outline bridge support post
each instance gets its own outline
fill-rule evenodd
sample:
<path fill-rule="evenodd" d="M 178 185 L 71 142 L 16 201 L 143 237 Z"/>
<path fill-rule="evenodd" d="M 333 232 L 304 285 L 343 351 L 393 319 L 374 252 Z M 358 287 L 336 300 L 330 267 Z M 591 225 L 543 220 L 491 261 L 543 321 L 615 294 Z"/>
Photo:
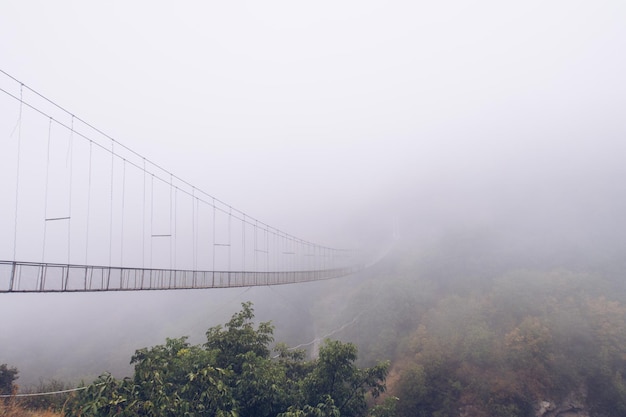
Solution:
<path fill-rule="evenodd" d="M 12 263 L 11 275 L 10 278 L 8 291 L 11 292 L 13 291 L 13 287 L 15 279 L 17 264 L 14 260 Z"/>

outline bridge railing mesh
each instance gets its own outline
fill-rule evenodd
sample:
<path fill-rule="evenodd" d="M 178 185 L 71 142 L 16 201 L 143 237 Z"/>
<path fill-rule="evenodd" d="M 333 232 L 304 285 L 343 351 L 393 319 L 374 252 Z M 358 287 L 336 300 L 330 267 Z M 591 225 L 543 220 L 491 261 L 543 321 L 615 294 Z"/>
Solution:
<path fill-rule="evenodd" d="M 122 268 L 116 267 L 20 262 L 0 261 L 0 293 L 65 292 L 135 291 L 150 290 L 198 289 L 243 287 L 277 285 L 331 279 L 344 276 L 357 272 L 364 267 L 358 266 L 329 269 L 298 271 L 270 271 L 264 272 L 242 271 L 203 271 L 160 269 Z"/>

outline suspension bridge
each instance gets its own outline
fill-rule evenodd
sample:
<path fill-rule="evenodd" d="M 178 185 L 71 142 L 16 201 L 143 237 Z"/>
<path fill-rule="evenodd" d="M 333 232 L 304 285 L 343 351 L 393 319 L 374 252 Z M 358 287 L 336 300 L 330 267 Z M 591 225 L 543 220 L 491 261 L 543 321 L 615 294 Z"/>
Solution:
<path fill-rule="evenodd" d="M 220 288 L 277 285 L 335 278 L 355 273 L 365 267 L 356 251 L 323 246 L 294 236 L 258 220 L 201 190 L 149 159 L 139 154 L 0 69 L 0 136 L 3 142 L 0 158 L 0 293 L 116 291 Z"/>

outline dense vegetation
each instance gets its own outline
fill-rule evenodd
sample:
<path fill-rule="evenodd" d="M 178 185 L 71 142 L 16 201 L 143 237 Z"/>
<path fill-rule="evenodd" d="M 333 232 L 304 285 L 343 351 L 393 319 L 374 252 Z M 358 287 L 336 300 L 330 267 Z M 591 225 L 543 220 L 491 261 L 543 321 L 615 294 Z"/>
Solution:
<path fill-rule="evenodd" d="M 223 416 L 256 417 L 269 416 L 296 417 L 313 416 L 317 417 L 360 416 L 366 412 L 368 396 L 376 397 L 384 391 L 388 363 L 381 363 L 369 368 L 359 369 L 354 363 L 357 358 L 357 348 L 352 344 L 328 340 L 320 350 L 318 360 L 304 362 L 304 352 L 290 349 L 280 344 L 276 347 L 277 355 L 271 356 L 270 345 L 273 341 L 273 326 L 268 322 L 261 322 L 256 329 L 253 322 L 254 314 L 250 303 L 244 303 L 242 311 L 234 315 L 225 326 L 212 327 L 206 332 L 207 342 L 203 345 L 190 345 L 185 338 L 168 339 L 165 344 L 137 351 L 131 361 L 135 366 L 134 377 L 119 380 L 105 374 L 75 397 L 66 408 L 66 416 Z"/>
<path fill-rule="evenodd" d="M 358 323 L 341 336 L 361 347 L 363 364 L 380 357 L 393 358 L 387 391 L 398 399 L 394 412 L 398 417 L 421 416 L 506 416 L 517 417 L 536 416 L 541 403 L 553 410 L 570 405 L 571 415 L 626 416 L 626 304 L 620 275 L 591 268 L 577 268 L 578 272 L 556 267 L 530 269 L 514 268 L 482 254 L 474 247 L 455 259 L 446 259 L 441 269 L 434 268 L 433 262 L 422 262 L 415 256 L 413 263 L 386 265 L 384 272 L 364 283 L 345 309 L 345 319 L 359 315 Z"/>
<path fill-rule="evenodd" d="M 616 261 L 581 257 L 577 265 L 567 259 L 552 263 L 531 261 L 538 256 L 529 252 L 527 260 L 518 256 L 507 257 L 479 239 L 461 248 L 454 238 L 443 247 L 417 255 L 397 253 L 359 277 L 330 281 L 323 296 L 316 297 L 310 306 L 314 323 L 302 323 L 302 327 L 313 327 L 320 330 L 341 328 L 334 336 L 343 341 L 325 341 L 315 360 L 307 360 L 305 352 L 274 343 L 274 326 L 268 322 L 256 323 L 251 303 L 247 303 L 223 326 L 209 327 L 202 345 L 193 345 L 185 338 L 167 339 L 165 344 L 137 350 L 130 362 L 134 365 L 133 377 L 117 379 L 107 373 L 62 403 L 26 403 L 27 407 L 62 409 L 66 416 L 261 416 L 304 417 L 309 416 L 454 417 L 588 415 L 593 417 L 626 416 L 626 293 Z M 0 386 L 4 392 L 13 391 L 17 370 L 5 365 L 0 368 Z"/>
<path fill-rule="evenodd" d="M 558 400 L 577 392 L 599 415 L 626 415 L 626 382 L 622 376 L 626 368 L 626 306 L 593 293 L 592 289 L 584 289 L 585 277 L 561 271 L 548 273 L 521 272 L 509 275 L 497 281 L 489 293 L 461 296 L 453 294 L 442 299 L 422 317 L 411 337 L 404 361 L 406 366 L 395 389 L 400 400 L 398 410 L 400 416 L 432 416 L 437 412 L 447 415 L 464 406 L 473 408 L 472 415 L 530 416 L 539 401 L 550 399 Z"/>

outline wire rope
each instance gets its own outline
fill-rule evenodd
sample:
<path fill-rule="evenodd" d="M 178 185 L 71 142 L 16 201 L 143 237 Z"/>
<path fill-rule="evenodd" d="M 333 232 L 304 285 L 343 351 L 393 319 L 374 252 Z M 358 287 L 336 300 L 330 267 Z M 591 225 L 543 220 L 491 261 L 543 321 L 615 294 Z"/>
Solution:
<path fill-rule="evenodd" d="M 173 240 L 172 236 L 173 232 L 173 199 L 172 174 L 170 174 L 169 199 L 170 197 L 169 206 L 169 236 L 170 234 L 169 241 L 169 263 L 170 271 L 173 267 Z"/>
<path fill-rule="evenodd" d="M 320 342 L 337 333 L 355 324 L 363 314 L 363 312 L 361 312 L 350 321 L 345 323 L 342 325 L 330 331 L 322 336 L 317 337 L 310 341 L 305 343 L 299 344 L 295 346 L 287 348 L 286 350 L 290 351 L 303 348 L 309 346 L 313 345 Z M 274 359 L 280 357 L 280 354 L 271 357 Z"/>
<path fill-rule="evenodd" d="M 93 141 L 89 140 L 89 151 L 88 174 L 88 181 L 87 202 L 86 225 L 85 248 L 85 265 L 88 265 L 89 241 L 90 218 L 91 200 L 92 181 L 93 145 Z"/>
<path fill-rule="evenodd" d="M 112 259 L 113 227 L 113 210 L 114 188 L 114 144 L 112 141 L 111 146 L 111 162 L 110 185 L 110 199 L 109 204 L 110 202 L 109 221 L 109 267 L 113 266 L 112 265 Z"/>
<path fill-rule="evenodd" d="M 258 264 L 257 265 L 258 257 L 258 222 L 255 221 L 254 230 L 254 251 L 253 268 L 255 272 L 254 273 L 254 281 L 255 285 L 257 284 L 257 280 Z"/>
<path fill-rule="evenodd" d="M 117 194 L 116 177 L 116 157 L 123 163 L 121 207 L 120 262 L 124 262 L 124 241 L 126 221 L 126 204 L 125 200 L 127 167 L 133 167 L 143 171 L 144 187 L 142 232 L 142 265 L 145 270 L 146 256 L 146 218 L 147 214 L 146 175 L 151 175 L 151 229 L 154 229 L 154 180 L 160 181 L 170 187 L 170 245 L 169 263 L 171 268 L 177 264 L 177 248 L 176 235 L 178 211 L 177 206 L 178 191 L 192 197 L 193 250 L 194 271 L 198 268 L 199 241 L 202 231 L 197 229 L 200 225 L 200 209 L 207 206 L 213 207 L 213 271 L 217 265 L 217 221 L 218 211 L 228 215 L 228 244 L 228 269 L 232 269 L 231 260 L 233 248 L 231 225 L 233 220 L 242 222 L 242 270 L 246 270 L 246 251 L 247 227 L 254 227 L 254 257 L 253 262 L 255 272 L 259 272 L 260 263 L 263 258 L 259 258 L 260 241 L 265 240 L 265 271 L 269 271 L 274 264 L 278 265 L 281 258 L 289 258 L 280 255 L 280 241 L 285 240 L 299 255 L 291 257 L 292 269 L 296 270 L 296 262 L 303 256 L 302 249 L 310 244 L 320 256 L 317 262 L 325 268 L 329 263 L 335 265 L 335 252 L 333 248 L 321 247 L 271 227 L 267 224 L 249 216 L 194 186 L 117 141 L 117 140 L 79 118 L 43 95 L 32 89 L 0 69 L 0 72 L 20 84 L 19 98 L 0 87 L 0 91 L 19 101 L 19 117 L 11 135 L 18 131 L 16 177 L 13 259 L 17 259 L 18 247 L 20 180 L 21 173 L 23 116 L 25 108 L 29 108 L 49 118 L 49 137 L 53 122 L 69 130 L 70 136 L 66 157 L 66 167 L 69 165 L 68 217 L 53 220 L 67 219 L 67 264 L 72 262 L 72 240 L 72 229 L 76 229 L 76 224 L 72 225 L 73 197 L 74 191 L 74 153 L 78 151 L 74 146 L 74 136 L 89 140 L 89 182 L 87 200 L 85 255 L 85 265 L 89 260 L 89 234 L 90 228 L 93 151 L 93 144 L 111 154 L 111 165 L 109 215 L 109 269 L 113 263 L 113 237 L 115 218 L 114 207 Z M 37 106 L 29 103 L 36 95 L 72 117 L 69 126 L 41 110 L 41 102 L 36 100 Z M 76 121 L 82 122 L 85 126 L 101 135 L 96 142 L 93 138 L 94 132 L 82 133 L 74 128 Z M 48 158 L 46 179 L 45 216 L 48 210 L 50 171 Z M 151 238 L 150 247 L 150 268 L 153 261 L 154 244 Z M 142 162 L 126 159 L 126 152 L 140 158 Z M 45 238 L 42 249 L 42 262 L 46 259 L 46 243 Z M 26 89 L 34 94 L 31 98 L 24 96 Z M 110 146 L 102 145 L 104 137 L 110 142 Z M 276 243 L 270 242 L 270 233 L 274 234 Z M 259 226 L 266 237 L 259 236 Z M 149 170 L 146 161 L 153 165 Z M 49 138 L 48 155 L 51 146 Z M 175 179 L 178 185 L 173 189 Z M 44 225 L 44 234 L 48 232 Z M 171 233 L 176 234 L 172 240 Z M 170 175 L 167 180 L 165 174 Z"/>
<path fill-rule="evenodd" d="M 68 236 L 67 241 L 67 261 L 68 265 L 71 264 L 71 228 L 72 206 L 73 165 L 73 144 L 74 122 L 74 117 L 72 114 L 71 122 L 71 126 L 69 139 L 68 144 L 68 149 L 66 157 L 66 168 L 69 160 L 69 181 L 68 204 L 68 209 L 67 232 Z"/>
<path fill-rule="evenodd" d="M 17 143 L 17 151 L 16 174 L 15 208 L 14 217 L 14 228 L 13 251 L 13 260 L 16 261 L 17 249 L 17 241 L 18 219 L 19 197 L 20 168 L 21 150 L 22 117 L 23 107 L 24 103 L 23 98 L 23 92 L 24 84 L 20 82 L 20 97 L 19 99 L 20 103 L 18 120 L 16 126 L 18 132 Z M 15 131 L 15 127 L 11 135 L 12 136 Z"/>
<path fill-rule="evenodd" d="M 175 187 L 174 192 L 174 226 L 173 243 L 174 247 L 173 254 L 173 261 L 174 269 L 178 268 L 177 267 L 177 233 L 178 227 L 177 229 L 178 213 L 178 187 Z"/>
<path fill-rule="evenodd" d="M 142 268 L 146 269 L 145 268 L 145 246 L 146 234 L 145 230 L 146 216 L 146 172 L 147 174 L 146 167 L 146 160 L 147 159 L 143 158 L 143 199 L 142 203 L 143 207 L 142 218 Z"/>
<path fill-rule="evenodd" d="M 43 234 L 42 255 L 41 259 L 43 264 L 45 258 L 46 241 L 47 233 L 47 222 L 46 220 L 48 216 L 47 214 L 48 202 L 49 180 L 50 151 L 51 134 L 52 126 L 52 118 L 50 118 L 49 123 L 48 129 L 47 148 L 46 171 L 46 178 L 44 198 L 44 230 Z"/>
<path fill-rule="evenodd" d="M 195 195 L 195 187 L 192 190 L 192 199 L 191 203 L 192 207 L 192 255 L 193 269 L 197 271 L 197 236 L 198 232 L 196 228 L 196 209 L 197 201 Z"/>
<path fill-rule="evenodd" d="M 120 266 L 123 267 L 124 265 L 124 231 L 125 209 L 125 200 L 126 178 L 126 161 L 124 158 L 123 162 L 122 175 L 122 194 L 121 211 L 120 244 Z"/>
<path fill-rule="evenodd" d="M 229 272 L 231 269 L 231 261 L 232 241 L 231 229 L 232 217 L 232 207 L 229 206 L 228 228 L 228 268 Z"/>
<path fill-rule="evenodd" d="M 30 397 L 37 396 L 54 395 L 73 392 L 89 389 L 92 386 L 97 386 L 105 384 L 101 383 L 99 384 L 91 385 L 70 389 L 56 391 L 48 392 L 34 393 L 12 394 L 6 394 L 0 395 L 0 398 L 14 398 Z"/>
<path fill-rule="evenodd" d="M 153 262 L 154 242 L 153 238 L 154 234 L 154 174 L 152 174 L 151 178 L 150 201 L 150 257 L 149 268 L 153 268 Z"/>
<path fill-rule="evenodd" d="M 277 271 L 281 270 L 280 269 L 280 237 L 278 233 L 278 229 L 276 231 L 274 239 L 274 269 Z"/>
<path fill-rule="evenodd" d="M 213 221 L 212 230 L 212 243 L 213 241 L 212 250 L 212 270 L 215 271 L 216 257 L 216 211 L 215 200 L 213 200 L 213 214 L 212 223 Z"/>
<path fill-rule="evenodd" d="M 74 116 L 76 120 L 80 121 L 83 124 L 104 137 L 108 140 L 141 159 L 147 159 L 135 151 L 119 142 L 115 139 L 101 130 L 78 117 Z M 66 113 L 71 115 L 72 113 L 40 93 L 24 84 L 0 68 L 0 72 L 41 98 Z M 182 184 L 195 189 L 211 199 L 215 197 L 201 190 L 152 161 L 148 160 L 154 167 L 159 169 L 165 173 L 173 175 L 174 178 Z M 23 104 L 48 118 L 49 115 L 27 102 L 23 102 Z M 265 223 L 258 220 L 246 214 L 249 219 L 249 224 L 254 225 L 254 220 L 263 226 L 270 226 Z M 4 89 L 0 87 L 0 91 L 17 100 L 22 100 Z M 296 240 L 307 242 L 307 241 L 286 233 L 287 236 Z M 85 135 L 75 132 L 80 136 L 88 140 L 92 140 Z M 216 198 L 216 201 L 226 207 L 226 203 Z M 242 215 L 245 214 L 242 210 L 235 209 L 236 212 Z M 106 147 L 96 142 L 97 145 L 106 150 L 109 151 Z M 59 124 L 69 129 L 67 125 L 55 120 Z M 206 200 L 200 199 L 207 204 L 211 204 Z M 166 182 L 161 177 L 157 179 Z M 138 168 L 140 168 L 137 164 L 132 164 Z M 223 211 L 223 209 L 219 208 L 217 209 Z M 240 219 L 242 217 L 235 216 Z M 117 157 L 121 158 L 118 154 Z"/>
<path fill-rule="evenodd" d="M 246 271 L 246 228 L 245 215 L 244 213 L 244 218 L 242 221 L 242 271 Z"/>
<path fill-rule="evenodd" d="M 269 231 L 267 227 L 265 229 L 265 238 L 266 264 L 266 272 L 269 272 L 270 268 L 270 263 L 269 261 L 270 257 L 269 238 Z"/>

